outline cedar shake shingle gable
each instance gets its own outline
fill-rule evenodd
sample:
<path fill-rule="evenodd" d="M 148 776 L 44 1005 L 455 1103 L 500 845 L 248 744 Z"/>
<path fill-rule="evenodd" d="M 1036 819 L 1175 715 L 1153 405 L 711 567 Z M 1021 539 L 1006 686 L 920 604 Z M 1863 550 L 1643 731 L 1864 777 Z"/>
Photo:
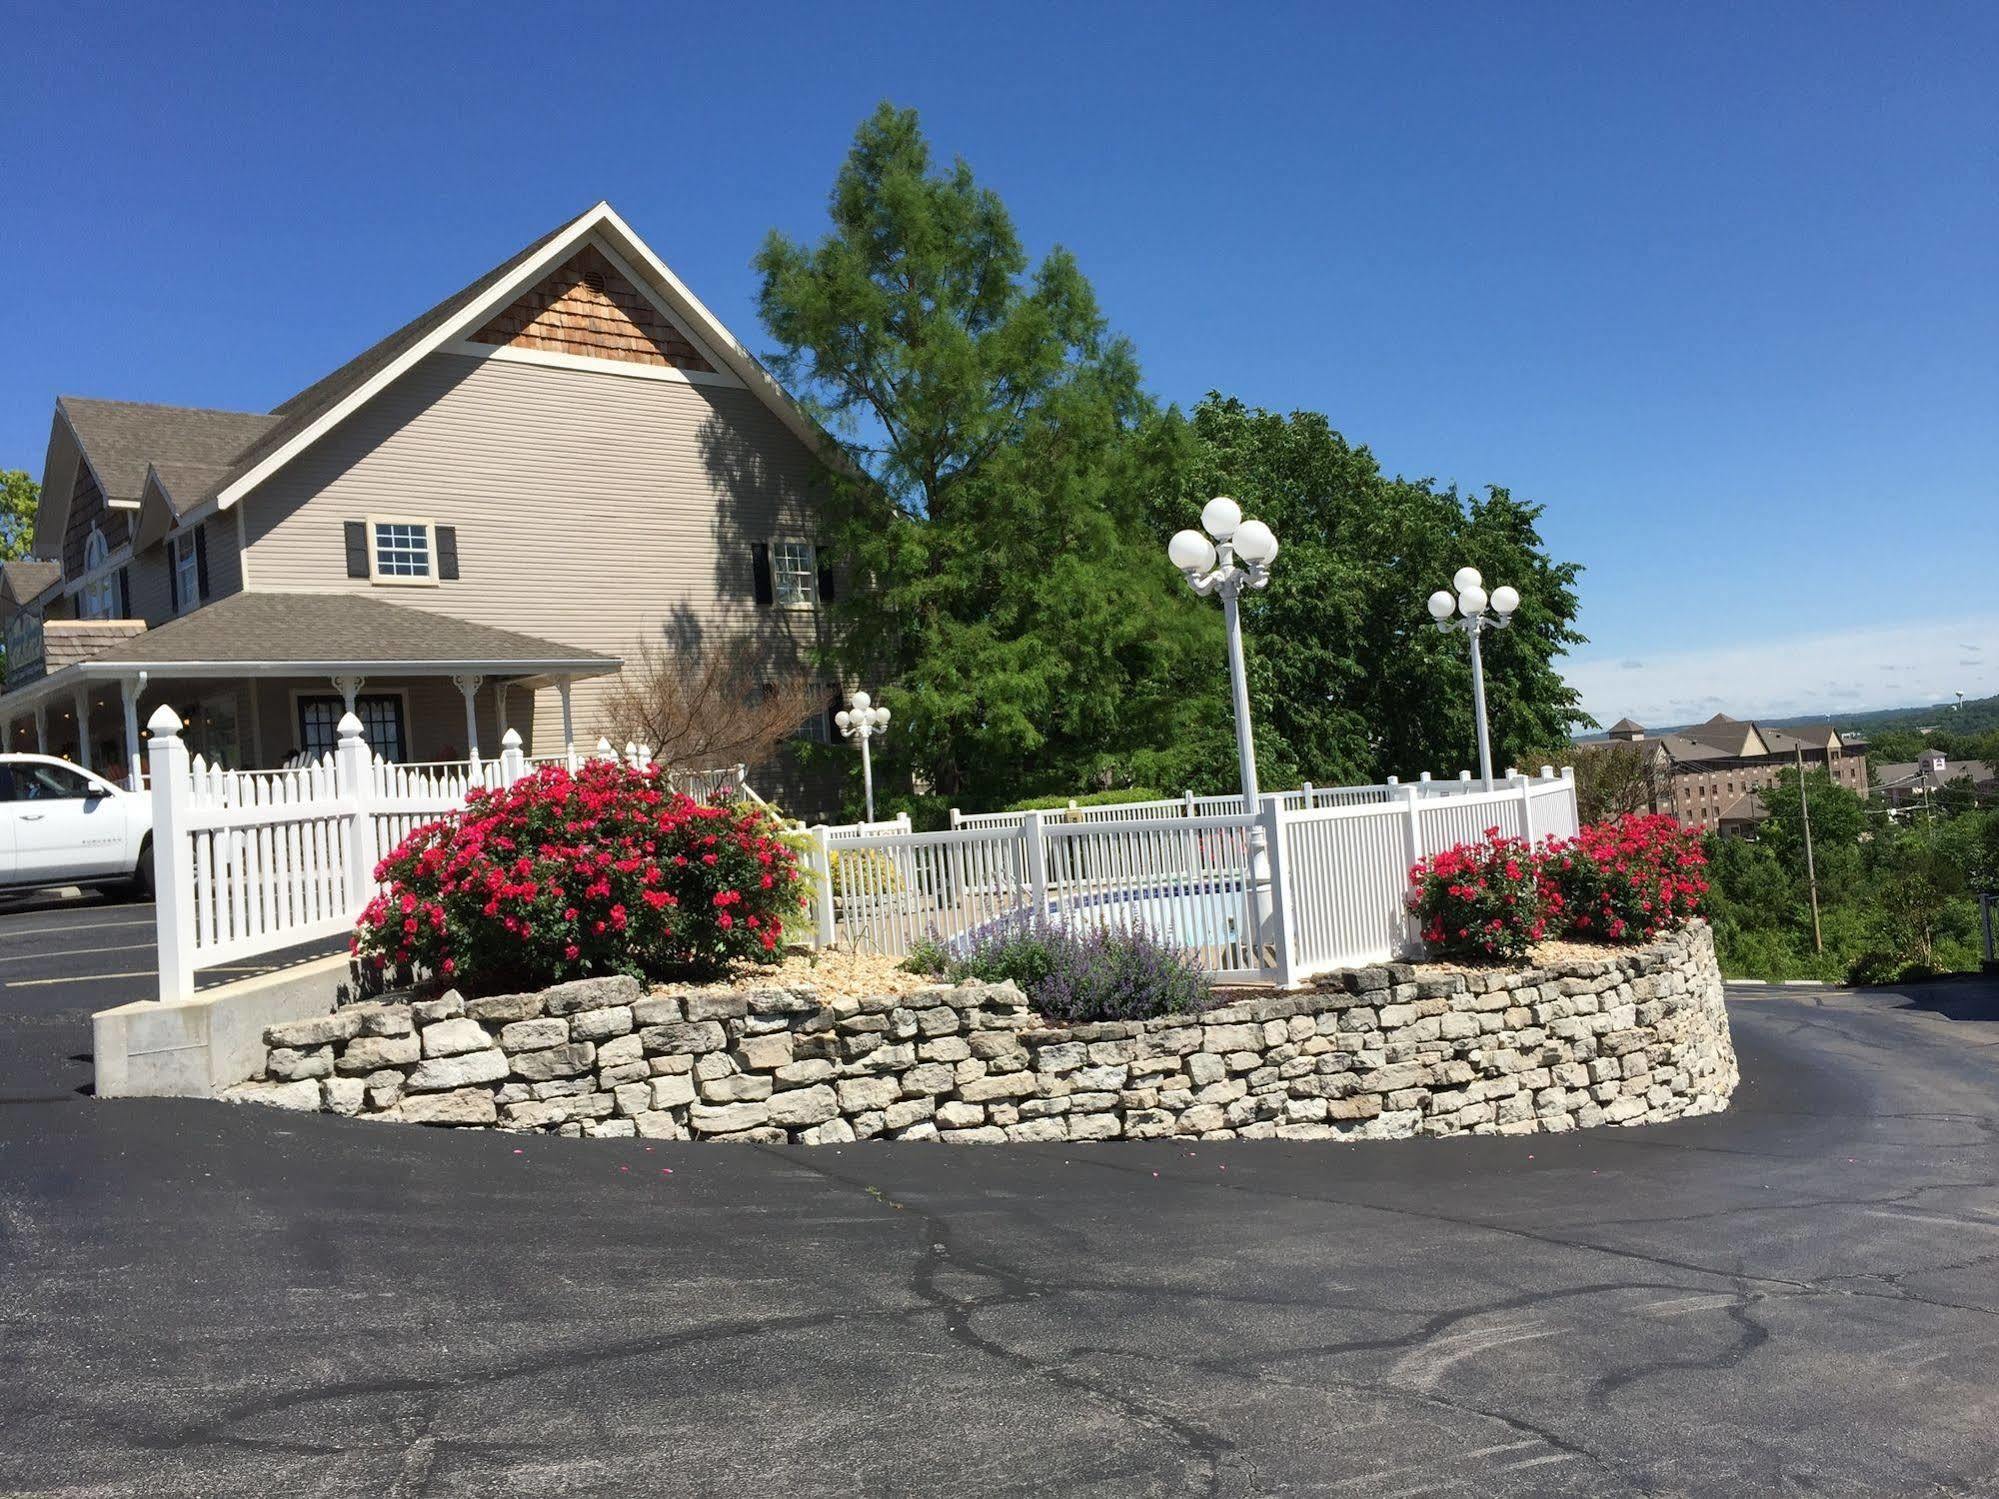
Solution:
<path fill-rule="evenodd" d="M 714 367 L 679 329 L 594 246 L 585 246 L 472 336 L 472 342 L 711 373 Z"/>

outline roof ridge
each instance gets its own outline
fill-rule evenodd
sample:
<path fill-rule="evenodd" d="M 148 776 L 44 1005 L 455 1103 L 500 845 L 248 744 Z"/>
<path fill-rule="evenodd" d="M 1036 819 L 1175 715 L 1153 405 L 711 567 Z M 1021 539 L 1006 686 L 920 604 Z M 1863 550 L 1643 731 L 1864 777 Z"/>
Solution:
<path fill-rule="evenodd" d="M 58 403 L 85 402 L 96 405 L 132 407 L 163 411 L 268 419 L 271 413 L 220 407 L 194 406 L 172 403 L 130 400 L 122 398 L 66 394 L 57 396 Z"/>

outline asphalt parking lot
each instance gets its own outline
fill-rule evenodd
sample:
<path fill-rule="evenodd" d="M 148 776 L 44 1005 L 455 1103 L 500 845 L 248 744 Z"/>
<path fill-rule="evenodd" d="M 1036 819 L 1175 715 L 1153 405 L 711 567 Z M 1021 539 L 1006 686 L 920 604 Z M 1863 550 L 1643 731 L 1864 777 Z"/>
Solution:
<path fill-rule="evenodd" d="M 1399 1142 L 756 1148 L 450 1133 L 193 1101 L 94 1101 L 68 1087 L 88 1031 L 8 1013 L 9 1103 L 0 1104 L 0 1493 L 65 1495 L 1088 1494 L 1344 1495 L 1999 1494 L 1999 989 L 1967 981 L 1902 994 L 1742 990 L 1730 1005 L 1746 1082 L 1730 1112 L 1677 1125 L 1534 1138 Z"/>
<path fill-rule="evenodd" d="M 72 888 L 0 897 L 0 1021 L 18 1034 L 35 1028 L 81 1032 L 81 1048 L 87 1048 L 89 1014 L 115 1005 L 158 997 L 153 903 Z M 259 974 L 306 958 L 340 950 L 341 943 L 327 941 L 200 971 L 196 987 L 206 987 Z M 75 1062 L 62 1073 L 63 1086 L 88 1086 L 89 1066 Z M 25 1057 L 0 1057 L 0 1098 Z"/>

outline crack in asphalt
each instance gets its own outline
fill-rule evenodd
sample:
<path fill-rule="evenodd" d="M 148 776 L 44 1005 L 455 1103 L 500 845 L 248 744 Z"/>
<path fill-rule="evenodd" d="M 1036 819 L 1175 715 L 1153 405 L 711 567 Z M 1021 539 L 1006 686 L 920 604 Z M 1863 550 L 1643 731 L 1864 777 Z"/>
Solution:
<path fill-rule="evenodd" d="M 910 1213 L 927 1235 L 911 1273 L 910 1290 L 942 1312 L 946 1334 L 961 1345 L 1106 1407 L 1122 1419 L 1168 1439 L 1185 1454 L 1203 1493 L 1219 1495 L 1225 1468 L 1237 1451 L 1233 1442 L 1186 1419 L 1090 1381 L 1062 1367 L 1061 1362 L 1035 1358 L 984 1335 L 972 1325 L 972 1313 L 986 1308 L 1021 1304 L 1037 1300 L 1056 1287 L 960 1250 L 948 1218 L 915 1202 L 893 1197 L 864 1180 L 790 1149 L 759 1145 L 755 1149 L 821 1178 Z M 945 1268 L 990 1281 L 999 1288 L 998 1294 L 980 1298 L 956 1297 L 938 1284 L 939 1271 Z M 1253 1477 L 1253 1468 L 1237 1457 L 1231 1466 Z"/>

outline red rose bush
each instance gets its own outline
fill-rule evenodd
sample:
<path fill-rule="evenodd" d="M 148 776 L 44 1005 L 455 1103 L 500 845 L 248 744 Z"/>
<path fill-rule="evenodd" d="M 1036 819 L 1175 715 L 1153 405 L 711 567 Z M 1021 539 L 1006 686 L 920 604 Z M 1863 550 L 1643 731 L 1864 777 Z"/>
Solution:
<path fill-rule="evenodd" d="M 1519 957 L 1545 936 L 1539 854 L 1522 839 L 1503 837 L 1495 826 L 1480 843 L 1459 845 L 1418 862 L 1411 870 L 1410 910 L 1417 917 L 1423 940 L 1435 956 L 1483 960 Z"/>
<path fill-rule="evenodd" d="M 1408 904 L 1431 956 L 1483 962 L 1518 958 L 1549 936 L 1612 944 L 1648 941 L 1682 926 L 1698 912 L 1707 887 L 1701 836 L 1666 815 L 1632 814 L 1588 826 L 1572 839 L 1548 839 L 1534 846 L 1489 828 L 1483 842 L 1458 845 L 1412 866 Z"/>
<path fill-rule="evenodd" d="M 804 876 L 771 817 L 762 808 L 701 803 L 670 788 L 664 770 L 591 760 L 573 774 L 561 766 L 544 766 L 501 791 L 471 791 L 462 817 L 420 828 L 380 862 L 375 874 L 384 891 L 367 905 L 350 947 L 372 974 L 412 966 L 474 993 L 536 988 L 583 977 L 620 973 L 644 979 L 717 972 L 742 962 L 771 960 L 779 947 L 784 919 L 807 901 Z"/>
<path fill-rule="evenodd" d="M 1550 915 L 1564 934 L 1577 940 L 1615 943 L 1648 940 L 1680 927 L 1697 912 L 1708 887 L 1704 872 L 1706 863 L 1701 836 L 1665 814 L 1628 814 L 1583 828 L 1576 838 L 1551 844 L 1543 862 L 1543 877 L 1549 891 Z"/>

